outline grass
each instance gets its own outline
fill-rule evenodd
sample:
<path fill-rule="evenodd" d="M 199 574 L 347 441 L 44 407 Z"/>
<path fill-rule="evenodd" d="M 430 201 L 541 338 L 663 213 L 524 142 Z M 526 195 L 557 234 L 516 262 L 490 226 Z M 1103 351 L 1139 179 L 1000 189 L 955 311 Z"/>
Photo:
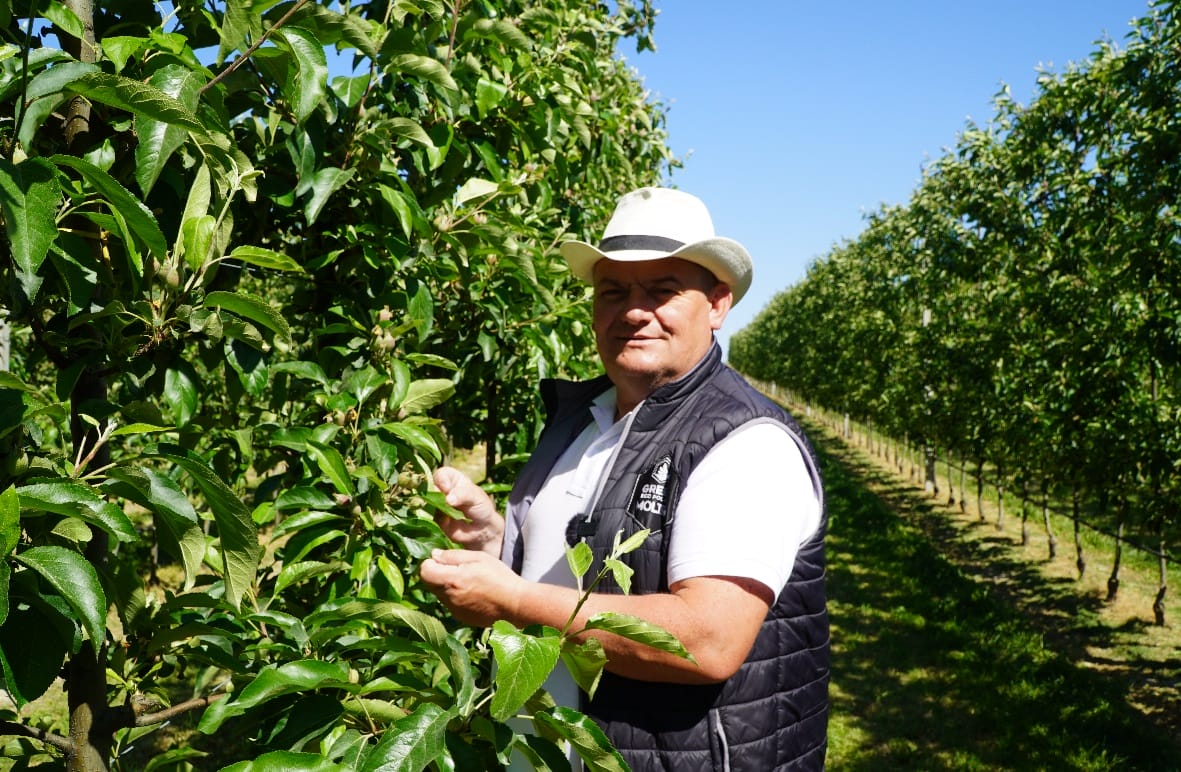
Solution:
<path fill-rule="evenodd" d="M 1059 531 L 1059 559 L 1052 564 L 1045 559 L 1045 545 L 1020 545 L 1019 517 L 1008 517 L 1006 530 L 938 502 L 867 451 L 844 444 L 820 425 L 805 425 L 821 453 L 829 501 L 829 591 L 833 638 L 832 706 L 828 766 L 834 770 L 1181 770 L 1181 662 L 1177 627 L 1151 626 L 1151 600 L 1156 578 L 1126 574 L 1118 603 L 1104 603 L 1106 575 L 1090 556 L 1092 584 L 1080 584 L 1070 576 L 1074 558 L 1068 535 Z M 1174 626 L 1181 613 L 1174 604 L 1170 611 Z"/>

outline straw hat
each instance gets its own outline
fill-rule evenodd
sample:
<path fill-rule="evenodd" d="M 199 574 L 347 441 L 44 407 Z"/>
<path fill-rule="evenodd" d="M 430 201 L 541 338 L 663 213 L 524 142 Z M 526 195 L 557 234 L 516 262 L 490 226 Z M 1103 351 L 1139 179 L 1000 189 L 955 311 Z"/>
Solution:
<path fill-rule="evenodd" d="M 559 249 L 574 275 L 588 283 L 593 281 L 593 267 L 599 260 L 642 261 L 674 257 L 700 265 L 729 286 L 736 304 L 750 287 L 753 271 L 751 256 L 738 241 L 715 235 L 711 217 L 704 203 L 691 194 L 669 188 L 645 187 L 626 194 L 619 201 L 598 245 L 577 241 L 564 242 Z"/>

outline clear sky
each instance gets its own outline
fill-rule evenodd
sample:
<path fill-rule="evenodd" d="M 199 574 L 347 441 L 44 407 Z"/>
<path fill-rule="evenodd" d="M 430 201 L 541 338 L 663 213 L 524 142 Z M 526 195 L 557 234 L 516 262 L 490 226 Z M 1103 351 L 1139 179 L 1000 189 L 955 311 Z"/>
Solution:
<path fill-rule="evenodd" d="M 803 279 L 808 265 L 845 239 L 855 239 L 864 226 L 864 216 L 884 203 L 906 203 L 925 163 L 944 155 L 970 120 L 984 125 L 994 116 L 993 97 L 1005 84 L 1023 105 L 1035 94 L 1038 69 L 1061 73 L 1069 62 L 1084 63 L 1102 38 L 1122 46 L 1133 19 L 1148 14 L 1148 0 L 851 0 L 840 2 L 791 0 L 657 0 L 656 54 L 625 48 L 622 54 L 636 67 L 653 97 L 667 105 L 671 149 L 686 165 L 672 174 L 671 184 L 702 197 L 710 209 L 718 234 L 740 240 L 754 256 L 754 285 L 727 320 L 720 339 L 744 327 L 776 294 Z"/>

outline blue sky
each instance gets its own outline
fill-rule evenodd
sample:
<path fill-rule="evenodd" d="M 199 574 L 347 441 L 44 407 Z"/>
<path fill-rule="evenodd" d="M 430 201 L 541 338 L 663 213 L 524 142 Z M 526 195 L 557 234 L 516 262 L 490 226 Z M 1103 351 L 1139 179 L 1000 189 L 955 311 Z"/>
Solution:
<path fill-rule="evenodd" d="M 905 203 L 918 181 L 924 164 L 944 154 L 970 120 L 985 125 L 994 115 L 993 96 L 1006 84 L 1018 101 L 1027 104 L 1035 93 L 1038 68 L 1061 73 L 1069 62 L 1084 63 L 1100 39 L 1108 38 L 1122 47 L 1132 19 L 1148 14 L 1148 0 L 848 0 L 841 2 L 786 0 L 743 0 L 725 5 L 714 0 L 657 0 L 656 53 L 622 50 L 654 97 L 667 105 L 671 149 L 686 165 L 672 174 L 671 184 L 700 196 L 709 205 L 717 233 L 741 241 L 755 257 L 755 278 L 750 292 L 732 312 L 719 336 L 724 345 L 730 334 L 744 327 L 778 293 L 802 279 L 809 264 L 845 239 L 854 239 L 864 226 L 864 215 L 885 203 Z"/>

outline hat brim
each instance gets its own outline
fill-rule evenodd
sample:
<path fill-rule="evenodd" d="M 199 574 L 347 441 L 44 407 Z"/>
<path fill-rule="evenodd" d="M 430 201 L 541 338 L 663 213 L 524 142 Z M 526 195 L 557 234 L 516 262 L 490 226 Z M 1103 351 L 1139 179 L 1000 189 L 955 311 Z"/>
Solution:
<path fill-rule="evenodd" d="M 740 300 L 751 285 L 753 270 L 751 256 L 739 242 L 723 237 L 715 237 L 685 245 L 671 252 L 655 250 L 625 250 L 605 252 L 586 242 L 570 241 L 561 244 L 560 251 L 573 274 L 583 281 L 593 284 L 593 272 L 595 264 L 600 260 L 605 259 L 623 262 L 635 262 L 671 258 L 677 258 L 691 262 L 706 268 L 718 279 L 730 286 L 734 305 Z"/>

